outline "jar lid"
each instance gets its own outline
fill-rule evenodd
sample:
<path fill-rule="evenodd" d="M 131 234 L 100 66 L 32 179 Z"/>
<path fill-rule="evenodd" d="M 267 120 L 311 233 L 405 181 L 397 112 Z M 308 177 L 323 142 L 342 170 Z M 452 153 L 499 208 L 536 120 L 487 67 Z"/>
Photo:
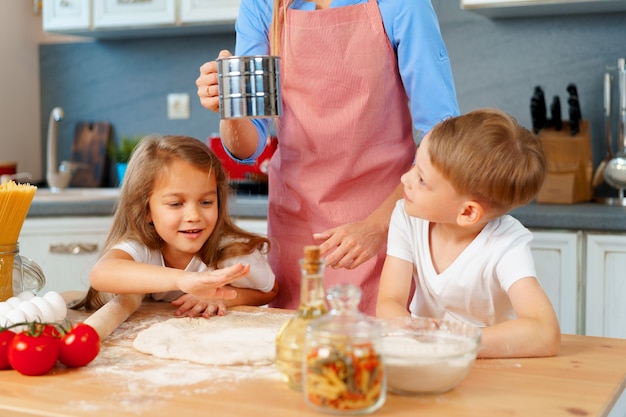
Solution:
<path fill-rule="evenodd" d="M 361 299 L 362 293 L 358 287 L 350 284 L 339 284 L 329 289 L 327 297 L 331 310 L 328 314 L 314 320 L 308 325 L 307 330 L 312 336 L 329 338 L 339 336 L 344 339 L 349 338 L 363 340 L 363 339 L 370 340 L 379 338 L 382 333 L 382 324 L 377 320 L 362 313 L 358 309 L 358 305 Z"/>

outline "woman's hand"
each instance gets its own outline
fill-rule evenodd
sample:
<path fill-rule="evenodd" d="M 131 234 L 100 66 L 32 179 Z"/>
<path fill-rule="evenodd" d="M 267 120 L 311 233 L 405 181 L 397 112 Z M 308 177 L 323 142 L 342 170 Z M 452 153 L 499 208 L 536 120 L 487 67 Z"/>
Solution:
<path fill-rule="evenodd" d="M 223 316 L 226 312 L 226 305 L 222 299 L 203 299 L 190 294 L 185 294 L 170 303 L 178 308 L 175 313 L 176 316 L 198 317 L 201 316 L 207 318 L 214 316 Z"/>
<path fill-rule="evenodd" d="M 197 92 L 201 105 L 206 108 L 215 112 L 219 112 L 219 97 L 217 63 L 216 61 L 211 61 L 203 64 L 200 68 L 200 74 L 196 81 L 197 88 L 198 88 Z M 227 50 L 221 50 L 217 58 L 223 58 L 233 55 Z"/>
<path fill-rule="evenodd" d="M 394 190 L 388 195 L 379 207 L 375 210 L 363 221 L 347 224 L 318 233 L 313 234 L 313 238 L 321 242 L 320 248 L 322 255 L 325 259 L 327 265 L 333 268 L 345 268 L 351 270 L 356 268 L 376 255 L 381 248 L 386 242 L 391 214 L 397 201 L 403 197 L 403 185 L 399 182 Z"/>
<path fill-rule="evenodd" d="M 337 269 L 339 268 L 354 269 L 377 254 L 382 245 L 386 242 L 387 234 L 387 228 L 383 227 L 377 222 L 365 220 L 360 222 L 350 223 L 312 235 L 316 240 L 323 241 L 320 246 L 321 252 L 326 261 L 327 266 Z"/>

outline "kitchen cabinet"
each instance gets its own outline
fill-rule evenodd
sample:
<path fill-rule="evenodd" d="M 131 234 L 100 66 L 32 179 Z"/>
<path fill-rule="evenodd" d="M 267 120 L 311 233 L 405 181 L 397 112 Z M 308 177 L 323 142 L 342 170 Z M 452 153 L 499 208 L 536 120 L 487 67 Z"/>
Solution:
<path fill-rule="evenodd" d="M 105 240 L 112 224 L 112 216 L 90 216 L 88 217 L 27 217 L 21 230 L 19 242 L 21 255 L 32 259 L 40 265 L 46 277 L 46 285 L 42 291 L 46 292 L 52 290 L 60 292 L 74 290 L 86 290 L 89 286 L 89 272 L 99 257 Z M 263 219 L 242 218 L 235 219 L 235 223 L 246 230 L 263 235 L 267 235 L 267 221 Z"/>
<path fill-rule="evenodd" d="M 551 301 L 558 317 L 562 333 L 585 334 L 582 325 L 582 304 L 580 288 L 581 288 L 583 267 L 580 255 L 582 248 L 584 234 L 580 231 L 554 231 L 532 230 L 533 236 L 531 248 L 538 278 Z"/>
<path fill-rule="evenodd" d="M 613 234 L 587 233 L 586 252 L 587 259 L 586 276 L 586 335 L 626 338 L 626 310 L 623 305 L 626 298 L 626 234 Z"/>
<path fill-rule="evenodd" d="M 45 0 L 43 8 L 43 27 L 44 31 L 55 31 L 88 29 L 91 24 L 91 0 Z"/>
<path fill-rule="evenodd" d="M 239 0 L 181 0 L 180 5 L 180 21 L 182 24 L 189 23 L 195 24 L 207 22 L 232 22 L 236 19 L 240 2 Z"/>
<path fill-rule="evenodd" d="M 235 224 L 247 231 L 261 235 L 267 236 L 267 220 L 262 218 L 233 218 Z"/>
<path fill-rule="evenodd" d="M 112 223 L 112 216 L 100 217 L 42 217 L 26 218 L 21 231 L 19 241 L 21 255 L 32 259 L 40 265 L 46 277 L 46 285 L 42 292 L 53 290 L 59 292 L 73 290 L 86 290 L 89 286 L 89 271 L 100 255 L 103 245 Z"/>
<path fill-rule="evenodd" d="M 560 321 L 562 332 L 593 336 L 626 338 L 626 311 L 623 307 L 623 302 L 626 298 L 626 234 L 606 233 L 587 231 L 569 231 L 533 230 L 533 240 L 531 247 L 539 280 L 552 302 Z"/>
<path fill-rule="evenodd" d="M 475 12 L 490 18 L 503 18 L 537 16 L 579 14 L 622 12 L 626 10 L 626 2 L 623 0 L 461 0 L 460 5 L 461 9 Z"/>
<path fill-rule="evenodd" d="M 239 8 L 240 0 L 52 0 L 43 2 L 43 31 L 102 39 L 121 39 L 141 37 L 181 35 L 234 32 L 234 24 Z"/>
<path fill-rule="evenodd" d="M 100 0 L 93 3 L 93 28 L 136 27 L 161 25 L 160 26 L 174 25 L 176 22 L 176 0 L 144 0 L 140 1 L 124 0 Z"/>

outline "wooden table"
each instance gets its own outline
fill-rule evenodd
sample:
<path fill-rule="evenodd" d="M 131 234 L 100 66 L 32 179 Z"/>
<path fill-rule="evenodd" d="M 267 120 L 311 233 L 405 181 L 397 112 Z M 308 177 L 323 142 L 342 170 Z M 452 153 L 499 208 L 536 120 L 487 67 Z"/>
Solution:
<path fill-rule="evenodd" d="M 289 417 L 321 416 L 305 405 L 302 394 L 291 390 L 281 381 L 273 366 L 256 368 L 240 367 L 235 370 L 154 358 L 135 351 L 130 345 L 137 332 L 158 321 L 172 317 L 173 309 L 166 303 L 144 302 L 140 308 L 105 341 L 98 357 L 87 368 L 67 369 L 58 366 L 45 376 L 27 377 L 12 370 L 0 371 L 0 416 L 185 416 L 249 417 L 254 416 Z M 551 358 L 478 360 L 464 381 L 453 390 L 445 394 L 410 397 L 389 394 L 384 405 L 375 415 L 384 416 L 540 416 L 607 416 L 626 385 L 626 340 L 569 335 L 563 335 L 561 354 Z M 77 322 L 86 316 L 72 311 L 71 318 Z"/>

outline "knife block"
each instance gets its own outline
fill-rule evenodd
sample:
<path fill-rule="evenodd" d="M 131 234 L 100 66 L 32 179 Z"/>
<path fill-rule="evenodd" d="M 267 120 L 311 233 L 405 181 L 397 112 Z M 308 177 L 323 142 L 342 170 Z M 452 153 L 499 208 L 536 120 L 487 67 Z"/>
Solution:
<path fill-rule="evenodd" d="M 570 204 L 578 202 L 590 201 L 594 193 L 591 185 L 593 172 L 593 163 L 589 122 L 581 119 L 579 133 L 573 137 L 570 133 L 569 121 L 564 121 L 562 129 L 558 131 L 553 128 L 546 128 L 539 131 L 538 135 L 541 139 L 546 157 L 548 173 L 536 199 L 537 203 Z"/>

